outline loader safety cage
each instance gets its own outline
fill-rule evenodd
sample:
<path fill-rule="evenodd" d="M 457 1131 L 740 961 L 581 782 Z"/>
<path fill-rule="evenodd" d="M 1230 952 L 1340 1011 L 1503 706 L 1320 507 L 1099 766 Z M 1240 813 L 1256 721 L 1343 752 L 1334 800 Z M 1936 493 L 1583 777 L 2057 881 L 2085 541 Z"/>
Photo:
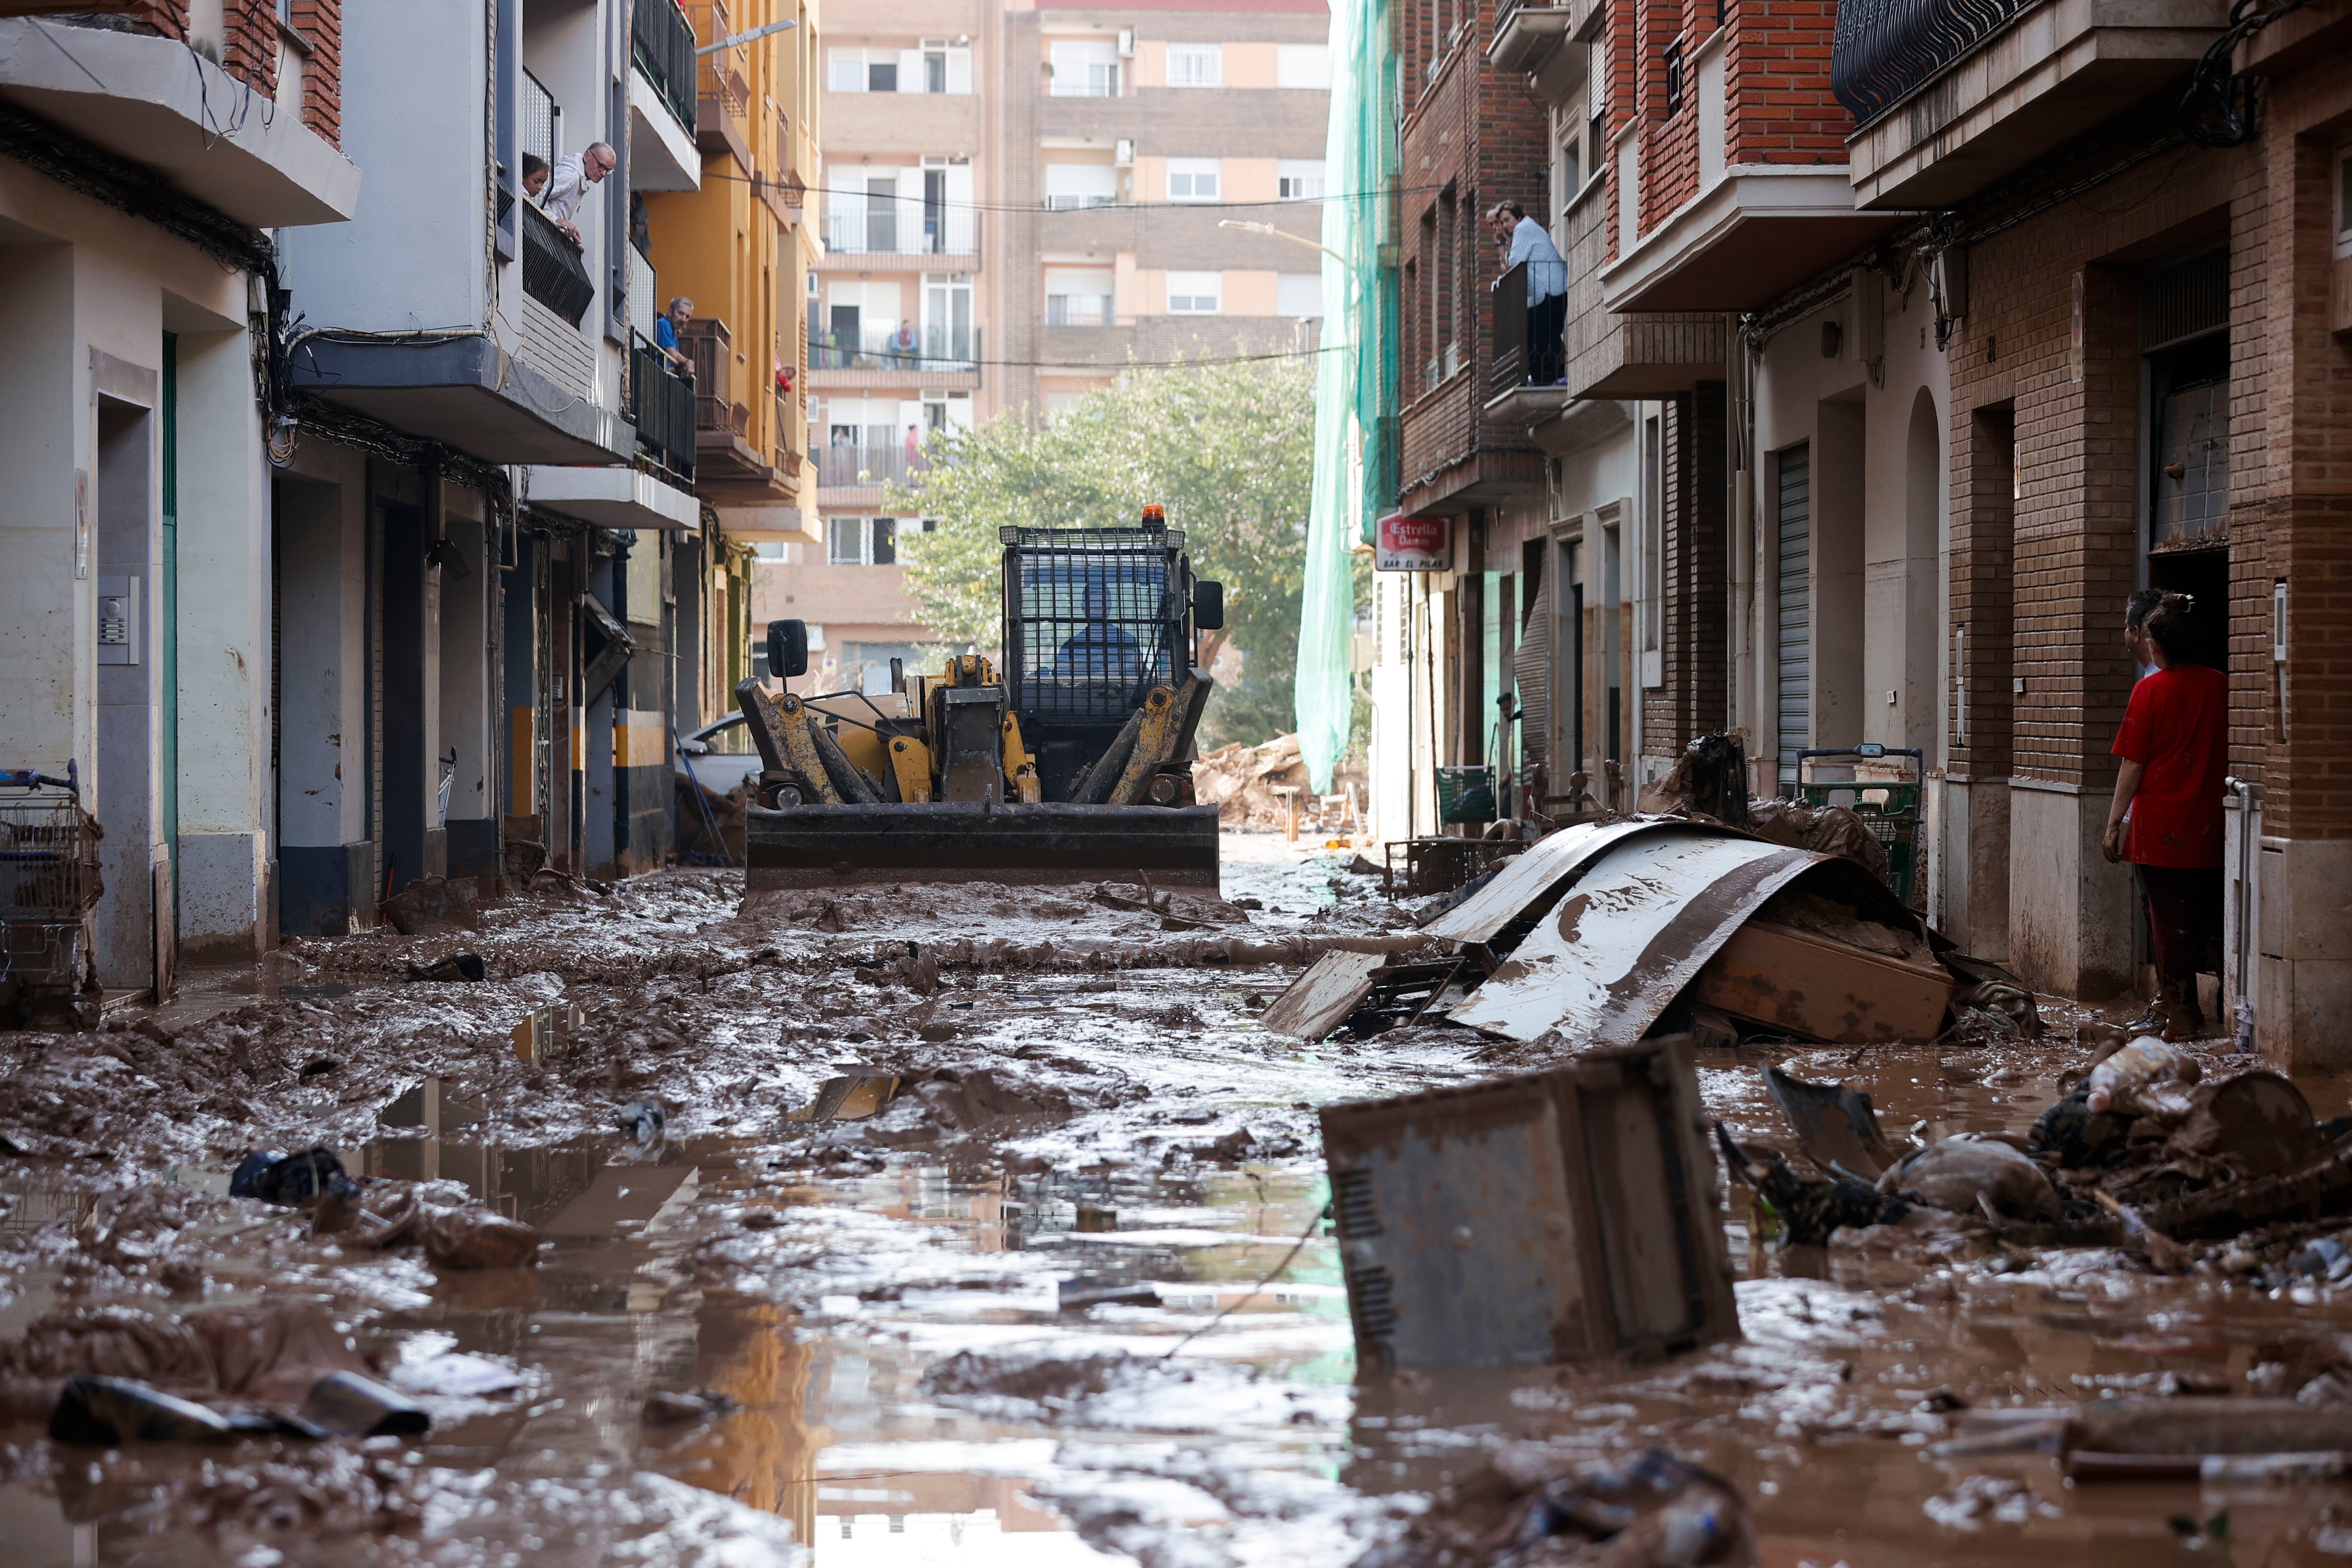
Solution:
<path fill-rule="evenodd" d="M 1190 667 L 1192 579 L 1182 531 L 1146 526 L 1087 529 L 1008 527 L 1003 528 L 1004 676 L 1022 723 L 1122 724 L 1152 686 L 1177 686 Z"/>

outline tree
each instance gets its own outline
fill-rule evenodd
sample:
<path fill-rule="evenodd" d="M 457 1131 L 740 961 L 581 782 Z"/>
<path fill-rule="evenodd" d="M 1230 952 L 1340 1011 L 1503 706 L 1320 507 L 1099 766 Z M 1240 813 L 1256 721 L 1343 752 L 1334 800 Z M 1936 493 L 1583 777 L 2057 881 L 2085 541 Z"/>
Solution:
<path fill-rule="evenodd" d="M 1227 638 L 1245 655 L 1242 681 L 1218 689 L 1203 720 L 1203 744 L 1265 740 L 1292 728 L 1292 690 L 1312 462 L 1312 373 L 1302 360 L 1129 368 L 1114 383 L 1088 393 L 1044 429 L 1011 416 L 972 432 L 935 434 L 926 451 L 930 462 L 908 489 L 893 489 L 890 506 L 933 521 L 932 531 L 901 535 L 907 587 L 927 625 L 951 646 L 993 647 L 1000 639 L 1000 528 L 1131 525 L 1146 502 L 1161 504 L 1170 528 L 1183 530 L 1194 573 L 1225 584 L 1226 628 L 1204 641 L 1204 663 Z"/>

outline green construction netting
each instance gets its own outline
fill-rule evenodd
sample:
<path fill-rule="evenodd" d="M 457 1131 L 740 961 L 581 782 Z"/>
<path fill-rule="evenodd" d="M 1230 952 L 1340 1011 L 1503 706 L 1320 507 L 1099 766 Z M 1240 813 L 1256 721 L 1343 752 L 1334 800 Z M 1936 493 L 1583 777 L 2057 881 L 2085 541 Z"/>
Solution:
<path fill-rule="evenodd" d="M 1323 318 L 1317 374 L 1314 470 L 1294 694 L 1298 739 L 1313 790 L 1328 791 L 1333 768 L 1348 748 L 1353 692 L 1349 652 L 1354 619 L 1352 548 L 1370 540 L 1372 520 L 1393 501 L 1396 299 L 1381 264 L 1397 146 L 1394 64 L 1387 0 L 1350 4 L 1333 6 L 1330 35 L 1331 79 L 1322 231 Z"/>

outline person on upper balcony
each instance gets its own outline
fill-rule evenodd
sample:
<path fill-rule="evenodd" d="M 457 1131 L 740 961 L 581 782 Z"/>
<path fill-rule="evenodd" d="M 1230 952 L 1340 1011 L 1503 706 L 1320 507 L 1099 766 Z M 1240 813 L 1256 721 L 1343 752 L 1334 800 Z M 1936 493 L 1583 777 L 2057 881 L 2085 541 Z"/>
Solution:
<path fill-rule="evenodd" d="M 1527 263 L 1528 384 L 1549 386 L 1564 380 L 1564 324 L 1567 270 L 1565 262 L 1544 226 L 1529 216 L 1520 203 L 1506 201 L 1489 209 L 1488 216 L 1505 254 L 1504 275 L 1521 263 Z"/>
<path fill-rule="evenodd" d="M 690 299 L 681 296 L 671 299 L 667 311 L 656 320 L 656 345 L 691 380 L 694 370 L 692 359 L 682 348 L 681 336 L 693 319 L 694 306 Z"/>
<path fill-rule="evenodd" d="M 601 183 L 618 164 L 613 147 L 598 141 L 576 154 L 567 154 L 554 161 L 541 206 L 575 245 L 582 239 L 573 220 L 593 185 Z"/>

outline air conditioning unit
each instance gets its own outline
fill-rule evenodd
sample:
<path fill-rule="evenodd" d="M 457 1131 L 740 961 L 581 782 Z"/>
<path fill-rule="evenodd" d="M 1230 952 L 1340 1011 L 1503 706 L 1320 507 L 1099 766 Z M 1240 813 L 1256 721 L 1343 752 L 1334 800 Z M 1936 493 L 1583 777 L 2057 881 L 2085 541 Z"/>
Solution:
<path fill-rule="evenodd" d="M 1118 36 L 1118 53 L 1122 58 L 1133 58 L 1135 54 L 1135 36 L 1132 27 L 1119 29 Z"/>
<path fill-rule="evenodd" d="M 1121 138 L 1116 141 L 1114 163 L 1117 167 L 1132 167 L 1135 160 L 1134 143 L 1132 140 Z"/>

